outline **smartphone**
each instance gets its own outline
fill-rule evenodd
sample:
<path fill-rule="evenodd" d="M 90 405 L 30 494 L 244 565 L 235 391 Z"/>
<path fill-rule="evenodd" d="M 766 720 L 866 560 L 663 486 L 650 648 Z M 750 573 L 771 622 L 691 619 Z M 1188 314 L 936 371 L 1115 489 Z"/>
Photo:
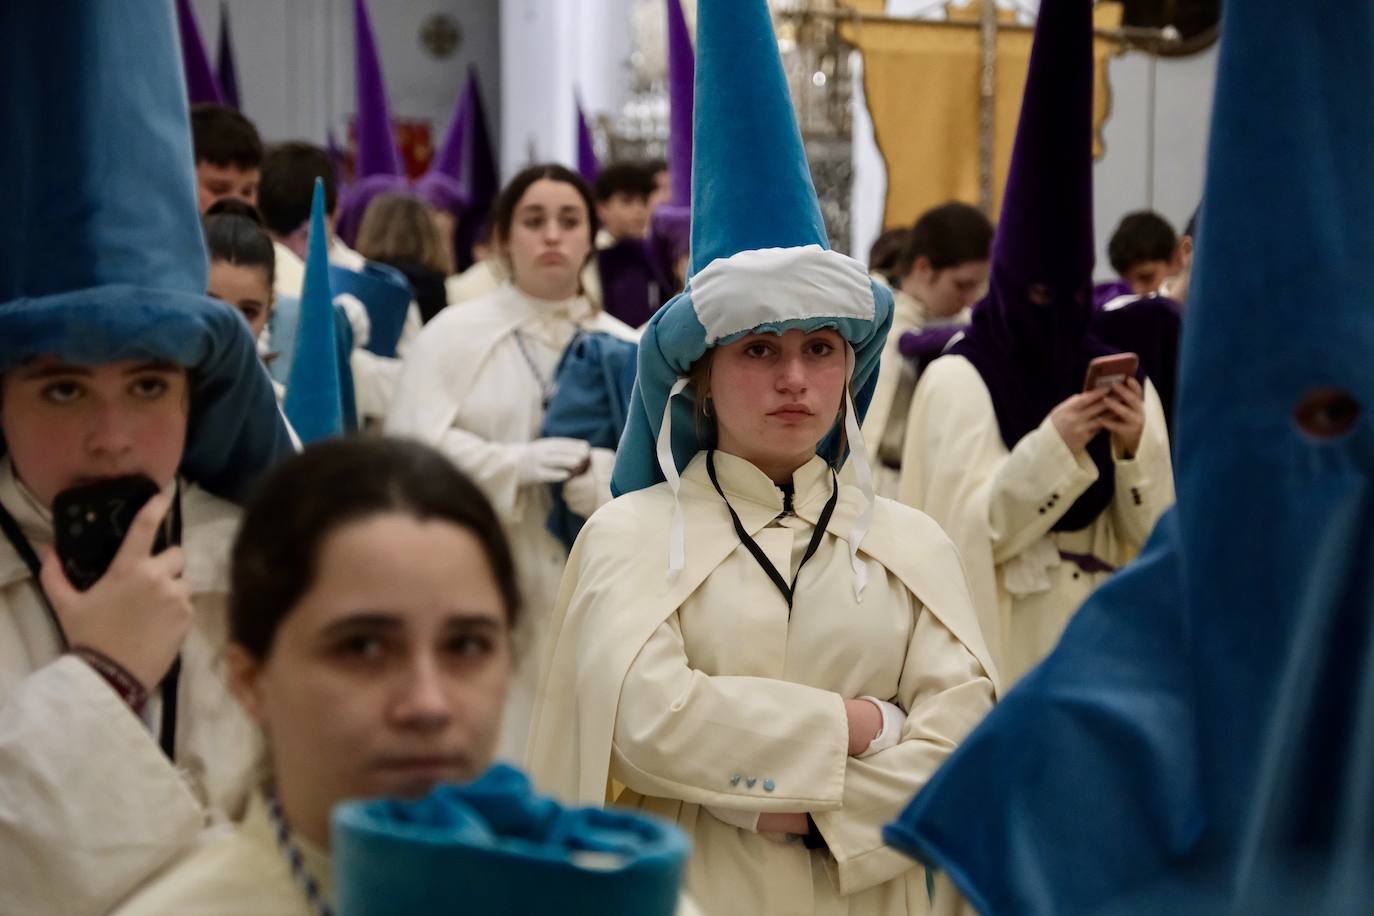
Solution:
<path fill-rule="evenodd" d="M 69 580 L 77 590 L 86 591 L 103 576 L 115 558 L 136 515 L 160 490 L 152 480 L 142 475 L 132 475 L 65 490 L 55 497 L 53 507 L 56 551 Z M 161 526 L 153 552 L 158 554 L 170 544 L 171 513 Z"/>
<path fill-rule="evenodd" d="M 1090 392 L 1100 388 L 1110 388 L 1116 384 L 1136 375 L 1139 368 L 1139 359 L 1136 353 L 1120 353 L 1093 359 L 1088 366 L 1084 387 L 1084 392 Z"/>

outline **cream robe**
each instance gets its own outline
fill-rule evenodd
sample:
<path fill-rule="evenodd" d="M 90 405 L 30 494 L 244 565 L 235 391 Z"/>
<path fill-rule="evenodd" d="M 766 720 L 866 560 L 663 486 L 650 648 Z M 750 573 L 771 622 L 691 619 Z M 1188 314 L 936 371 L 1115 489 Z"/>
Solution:
<path fill-rule="evenodd" d="M 1002 440 L 989 391 L 973 364 L 961 356 L 945 356 L 932 363 L 922 376 L 912 404 L 903 459 L 900 499 L 932 516 L 954 539 L 969 575 L 976 606 L 995 660 L 1008 685 L 1028 671 L 1053 648 L 1072 614 L 1110 574 L 1082 572 L 1073 562 L 1059 560 L 1059 551 L 1094 556 L 1117 568 L 1134 559 L 1160 516 L 1175 501 L 1167 430 L 1161 403 L 1152 383 L 1145 382 L 1145 425 L 1139 451 L 1131 461 L 1115 455 L 1115 498 L 1091 526 L 1076 532 L 1052 532 L 1052 527 L 1099 475 L 1089 456 L 1070 452 L 1048 417 L 1009 452 Z"/>
<path fill-rule="evenodd" d="M 254 792 L 245 819 L 235 830 L 202 845 L 145 886 L 118 910 L 113 916 L 171 916 L 176 913 L 198 916 L 315 916 L 279 845 L 262 795 Z M 292 840 L 301 853 L 305 871 L 317 882 L 326 901 L 332 901 L 332 876 L 328 856 L 297 836 Z"/>
<path fill-rule="evenodd" d="M 506 280 L 506 273 L 496 258 L 489 258 L 474 264 L 462 273 L 448 277 L 445 282 L 446 299 L 448 305 L 457 305 L 477 300 L 486 296 L 498 289 Z"/>
<path fill-rule="evenodd" d="M 818 551 L 802 570 L 793 611 L 736 535 L 725 505 L 707 478 L 704 453 L 683 474 L 681 497 L 686 527 L 686 569 L 671 583 L 665 577 L 673 499 L 665 484 L 618 498 L 592 517 L 574 548 L 560 596 L 530 739 L 530 772 L 538 787 L 570 802 L 603 803 L 613 778 L 628 788 L 618 801 L 675 821 L 694 840 L 687 889 L 705 912 L 724 914 L 904 914 L 927 911 L 925 870 L 884 844 L 879 834 L 993 704 L 996 678 L 981 639 L 962 570 L 951 543 L 927 517 L 881 498 L 860 553 L 870 576 L 862 602 L 856 603 L 847 537 L 864 503 L 860 491 L 841 480 L 841 497 Z M 782 518 L 783 494 L 752 463 L 717 452 L 720 481 L 742 522 L 779 570 L 794 569 L 831 492 L 831 473 L 819 457 L 796 472 L 795 517 Z M 899 744 L 863 760 L 847 757 L 848 731 L 843 699 L 863 695 L 889 699 L 909 711 Z M 797 841 L 726 824 L 759 812 L 811 812 L 830 851 L 808 851 Z"/>
<path fill-rule="evenodd" d="M 863 436 L 872 462 L 875 490 L 880 495 L 896 499 L 901 471 L 883 465 L 879 458 L 880 445 L 890 425 L 892 407 L 903 372 L 909 370 L 909 361 L 902 356 L 899 347 L 902 334 L 920 329 L 924 323 L 924 306 L 920 301 L 899 289 L 893 288 L 893 320 L 881 355 L 878 378 L 862 427 Z"/>
<path fill-rule="evenodd" d="M 197 842 L 208 826 L 241 816 L 261 751 L 259 736 L 225 685 L 222 656 L 226 632 L 227 565 L 239 515 L 238 509 L 194 487 L 182 489 L 185 578 L 193 587 L 194 619 L 182 653 L 175 767 L 164 755 L 153 732 L 85 662 L 59 654 L 58 638 L 28 569 L 8 541 L 0 537 L 0 913 L 26 916 L 103 914 L 145 880 Z M 21 526 L 36 551 L 53 542 L 51 517 L 16 479 L 9 460 L 0 460 L 0 500 Z M 146 715 L 151 723 L 160 723 L 161 698 L 155 691 Z"/>
<path fill-rule="evenodd" d="M 595 310 L 582 298 L 559 303 L 537 300 L 506 284 L 489 296 L 458 309 L 445 309 L 425 326 L 406 360 L 386 427 L 387 434 L 413 437 L 440 448 L 483 489 L 505 524 L 517 565 L 523 605 L 519 652 L 524 657 L 507 702 L 500 756 L 516 765 L 521 761 L 537 675 L 538 643 L 554 601 L 567 557 L 565 547 L 544 528 L 553 503 L 549 485 L 522 486 L 518 479 L 520 446 L 538 438 L 544 417 L 542 381 L 551 380 L 564 349 L 579 328 L 635 339 L 635 333 L 620 321 Z M 538 379 L 514 335 L 520 330 L 529 356 L 538 365 Z M 608 479 L 600 485 L 609 486 L 610 467 L 595 463 L 593 471 Z"/>

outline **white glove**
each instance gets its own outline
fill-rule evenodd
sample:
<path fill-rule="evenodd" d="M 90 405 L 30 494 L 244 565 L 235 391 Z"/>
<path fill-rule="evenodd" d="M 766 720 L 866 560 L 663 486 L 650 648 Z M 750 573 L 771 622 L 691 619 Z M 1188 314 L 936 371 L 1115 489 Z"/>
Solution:
<path fill-rule="evenodd" d="M 355 349 L 365 348 L 370 341 L 370 333 L 371 329 L 370 316 L 365 305 L 355 296 L 349 293 L 341 293 L 333 299 L 334 305 L 343 309 L 353 331 L 353 342 Z"/>
<path fill-rule="evenodd" d="M 611 500 L 610 480 L 615 460 L 615 452 L 609 449 L 592 448 L 590 452 L 590 465 L 586 471 L 567 480 L 562 487 L 563 498 L 572 512 L 585 519 L 589 518 L 603 505 Z"/>
<path fill-rule="evenodd" d="M 567 480 L 586 466 L 589 460 L 591 450 L 587 441 L 567 438 L 552 437 L 535 440 L 519 447 L 517 462 L 517 479 L 521 485 L 559 483 Z"/>

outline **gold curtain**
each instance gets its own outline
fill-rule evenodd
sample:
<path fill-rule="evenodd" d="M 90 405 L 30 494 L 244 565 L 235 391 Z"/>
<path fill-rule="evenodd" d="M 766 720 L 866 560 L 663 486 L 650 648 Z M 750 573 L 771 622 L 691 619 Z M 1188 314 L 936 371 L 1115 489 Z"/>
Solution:
<path fill-rule="evenodd" d="M 926 209 L 954 199 L 979 204 L 980 98 L 982 55 L 978 0 L 968 6 L 950 9 L 951 18 L 968 23 L 962 26 L 918 21 L 844 22 L 841 37 L 862 52 L 864 88 L 878 146 L 886 164 L 888 183 L 883 228 L 909 225 Z M 998 31 L 994 121 L 993 192 L 994 217 L 1000 208 L 1028 67 L 1033 32 L 1023 28 L 1006 28 Z M 1105 151 L 1100 132 L 1110 112 L 1110 90 L 1107 79 L 1107 60 L 1122 51 L 1118 42 L 1100 38 L 1095 41 L 1094 153 L 1099 159 Z M 1098 3 L 1094 13 L 1098 28 L 1119 28 L 1122 10 L 1119 3 Z M 882 13 L 883 0 L 845 0 L 847 6 L 862 12 Z"/>

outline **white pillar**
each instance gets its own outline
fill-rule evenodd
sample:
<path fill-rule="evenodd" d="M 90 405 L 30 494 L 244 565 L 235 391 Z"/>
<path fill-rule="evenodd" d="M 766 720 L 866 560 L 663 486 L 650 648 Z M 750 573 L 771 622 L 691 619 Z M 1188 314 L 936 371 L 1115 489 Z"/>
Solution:
<path fill-rule="evenodd" d="M 633 49 L 633 16 L 634 0 L 566 0 L 567 4 L 579 8 L 578 16 L 575 83 L 590 122 L 602 114 L 614 115 L 621 109 L 628 94 L 629 59 Z M 662 0 L 658 0 L 658 7 L 664 7 Z"/>
<path fill-rule="evenodd" d="M 573 167 L 576 159 L 576 127 L 573 88 L 576 80 L 578 22 L 577 16 L 581 3 L 568 0 L 501 0 L 501 165 L 503 182 L 528 163 L 553 160 Z"/>

